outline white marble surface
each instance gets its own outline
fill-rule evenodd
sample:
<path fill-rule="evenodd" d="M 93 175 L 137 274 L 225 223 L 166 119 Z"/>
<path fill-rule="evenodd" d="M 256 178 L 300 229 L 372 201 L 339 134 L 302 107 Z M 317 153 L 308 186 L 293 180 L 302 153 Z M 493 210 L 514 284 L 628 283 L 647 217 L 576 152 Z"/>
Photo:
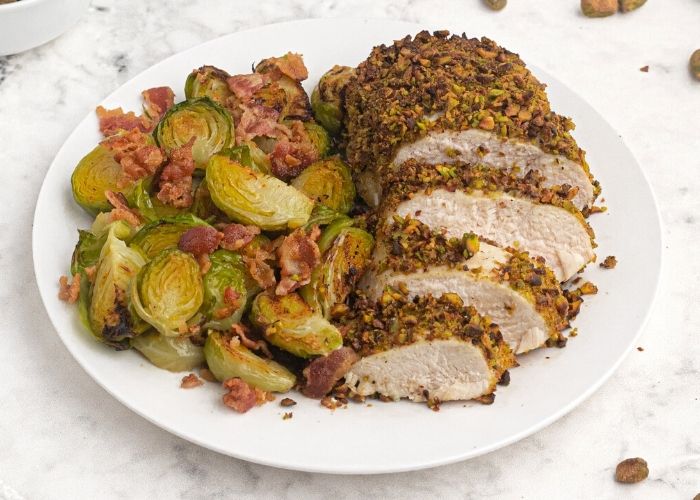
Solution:
<path fill-rule="evenodd" d="M 700 491 L 700 318 L 694 314 L 700 297 L 700 232 L 700 83 L 689 79 L 687 58 L 700 44 L 700 4 L 695 0 L 652 0 L 637 13 L 594 21 L 579 16 L 576 0 L 512 0 L 506 11 L 496 14 L 482 8 L 478 0 L 313 1 L 309 0 L 181 0 L 165 2 L 130 0 L 93 0 L 93 5 L 73 31 L 37 50 L 0 60 L 0 273 L 3 283 L 0 298 L 0 499 L 32 498 L 420 498 L 691 498 Z M 658 300 L 640 343 L 644 351 L 634 351 L 606 385 L 570 415 L 520 443 L 471 461 L 421 472 L 369 477 L 326 476 L 279 470 L 245 463 L 198 447 L 160 430 L 114 401 L 85 374 L 60 343 L 42 307 L 32 272 L 30 233 L 34 206 L 45 170 L 73 127 L 108 93 L 135 74 L 171 54 L 220 35 L 262 24 L 300 18 L 340 16 L 390 17 L 433 24 L 463 25 L 468 34 L 490 36 L 563 80 L 604 114 L 638 157 L 658 197 L 664 224 L 666 259 Z M 649 480 L 634 486 L 618 486 L 611 477 L 618 460 L 640 455 L 650 462 Z M 638 71 L 649 64 L 649 73 Z"/>

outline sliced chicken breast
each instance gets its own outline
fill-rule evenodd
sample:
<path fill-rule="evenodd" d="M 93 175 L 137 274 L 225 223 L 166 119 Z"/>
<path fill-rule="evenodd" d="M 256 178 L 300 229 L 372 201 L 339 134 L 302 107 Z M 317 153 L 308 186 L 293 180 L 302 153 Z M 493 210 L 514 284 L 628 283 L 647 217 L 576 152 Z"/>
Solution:
<path fill-rule="evenodd" d="M 542 204 L 528 199 L 493 193 L 485 194 L 479 191 L 467 192 L 457 190 L 451 192 L 441 188 L 428 193 L 424 191 L 413 194 L 412 198 L 400 202 L 385 218 L 397 214 L 403 217 L 413 216 L 433 228 L 445 228 L 449 235 L 460 237 L 465 233 L 472 232 L 502 247 L 511 246 L 526 251 L 532 256 L 542 256 L 560 282 L 568 280 L 595 257 L 590 229 L 580 215 L 554 205 Z"/>
<path fill-rule="evenodd" d="M 364 396 L 379 395 L 395 399 L 407 398 L 413 401 L 425 401 L 436 403 L 443 401 L 474 399 L 490 395 L 506 370 L 516 364 L 514 356 L 504 341 L 496 325 L 477 314 L 474 308 L 464 306 L 457 295 L 447 294 L 437 298 L 425 296 L 413 301 L 397 290 L 387 290 L 377 302 L 360 298 L 353 312 L 342 321 L 347 343 L 363 357 L 345 374 L 345 382 L 352 392 Z"/>

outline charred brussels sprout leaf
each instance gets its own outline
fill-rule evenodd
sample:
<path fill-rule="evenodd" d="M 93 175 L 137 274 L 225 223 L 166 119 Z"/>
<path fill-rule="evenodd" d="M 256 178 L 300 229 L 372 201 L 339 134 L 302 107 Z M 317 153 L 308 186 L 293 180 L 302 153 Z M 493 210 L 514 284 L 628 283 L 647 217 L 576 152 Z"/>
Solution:
<path fill-rule="evenodd" d="M 300 293 L 313 308 L 321 311 L 325 318 L 330 318 L 333 307 L 344 302 L 368 266 L 374 246 L 374 239 L 369 233 L 358 228 L 346 227 L 340 231 L 330 247 L 324 254 L 321 265 L 316 268 L 312 274 L 311 282 L 303 287 Z"/>
<path fill-rule="evenodd" d="M 192 155 L 197 167 L 203 168 L 211 156 L 233 144 L 233 124 L 232 119 L 228 111 L 207 97 L 203 97 L 185 101 L 174 106 L 167 112 L 158 124 L 154 132 L 157 143 L 169 154 L 173 149 L 181 147 L 188 143 L 194 136 L 195 139 L 192 148 Z"/>
<path fill-rule="evenodd" d="M 168 370 L 173 372 L 190 371 L 199 366 L 205 361 L 203 348 L 192 343 L 188 337 L 166 337 L 152 331 L 135 337 L 131 342 L 131 346 L 135 348 L 153 364 L 159 368 Z"/>
<path fill-rule="evenodd" d="M 208 225 L 206 222 L 193 215 L 188 214 L 172 217 L 167 217 L 148 223 L 139 230 L 130 242 L 130 246 L 141 252 L 145 258 L 149 260 L 153 258 L 164 250 L 173 248 L 177 248 L 181 236 L 188 230 L 194 227 Z"/>
<path fill-rule="evenodd" d="M 185 95 L 187 100 L 203 97 L 208 97 L 220 105 L 225 106 L 229 97 L 233 95 L 228 85 L 227 80 L 230 76 L 227 72 L 213 66 L 204 66 L 191 72 L 186 81 L 185 86 Z"/>
<path fill-rule="evenodd" d="M 176 249 L 169 249 L 160 253 L 141 269 L 131 286 L 132 304 L 135 310 L 142 319 L 154 327 L 164 336 L 174 337 L 187 328 L 187 321 L 196 314 L 203 302 L 203 287 L 199 264 L 191 255 Z"/>
<path fill-rule="evenodd" d="M 119 192 L 128 196 L 133 188 L 133 185 L 121 186 L 120 181 L 122 174 L 122 167 L 114 158 L 113 154 L 106 146 L 98 145 L 79 162 L 74 171 L 71 178 L 72 193 L 75 200 L 80 206 L 92 215 L 105 211 L 110 211 L 112 208 L 105 196 L 105 191 Z"/>
<path fill-rule="evenodd" d="M 308 197 L 282 181 L 271 176 L 254 171 L 224 156 L 215 155 L 206 166 L 206 181 L 208 190 L 215 205 L 234 221 L 255 225 L 265 230 L 275 230 L 292 229 L 304 225 L 308 220 L 314 204 Z"/>
<path fill-rule="evenodd" d="M 246 309 L 246 305 L 260 289 L 258 285 L 249 274 L 241 256 L 236 252 L 220 249 L 210 255 L 211 266 L 203 278 L 204 294 L 204 300 L 202 311 L 207 319 L 204 327 L 221 330 L 229 330 L 234 323 L 238 323 Z M 225 302 L 224 295 L 228 287 L 239 294 L 238 302 L 240 307 L 230 311 L 226 310 L 231 306 Z"/>
<path fill-rule="evenodd" d="M 304 122 L 304 128 L 311 142 L 317 151 L 320 158 L 322 158 L 328 155 L 330 148 L 330 137 L 324 128 L 318 124 L 312 121 Z"/>
<path fill-rule="evenodd" d="M 346 216 L 340 216 L 332 221 L 322 232 L 317 244 L 322 254 L 325 254 L 326 252 L 345 228 L 353 227 L 354 220 Z"/>
<path fill-rule="evenodd" d="M 332 135 L 336 135 L 341 131 L 344 114 L 344 92 L 348 82 L 354 76 L 355 72 L 354 68 L 343 66 L 335 66 L 323 75 L 311 96 L 311 106 L 316 120 Z"/>
<path fill-rule="evenodd" d="M 294 386 L 297 378 L 289 370 L 277 362 L 260 357 L 234 340 L 220 332 L 210 331 L 204 347 L 204 353 L 209 369 L 220 382 L 230 378 L 237 377 L 262 390 L 274 392 L 286 392 Z"/>
<path fill-rule="evenodd" d="M 265 338 L 272 344 L 297 356 L 304 358 L 321 355 L 325 355 L 342 346 L 342 336 L 337 329 L 319 314 L 314 312 L 298 294 L 294 293 L 283 296 L 277 296 L 271 293 L 263 292 L 258 295 L 253 302 L 250 318 L 254 325 L 264 331 Z"/>
<path fill-rule="evenodd" d="M 98 262 L 101 250 L 108 236 L 104 234 L 98 237 L 89 231 L 79 230 L 79 238 L 72 255 L 71 264 L 71 274 L 82 273 L 87 267 L 95 266 Z"/>
<path fill-rule="evenodd" d="M 138 317 L 132 314 L 129 308 L 130 291 L 129 286 L 133 279 L 145 263 L 140 253 L 128 247 L 117 235 L 119 226 L 116 222 L 107 232 L 106 240 L 101 250 L 94 278 L 88 314 L 89 324 L 94 335 L 100 340 L 119 349 L 128 347 L 128 339 L 135 336 L 143 331 L 143 326 Z"/>
<path fill-rule="evenodd" d="M 307 167 L 301 174 L 292 181 L 293 186 L 314 200 L 338 212 L 345 214 L 351 210 L 356 195 L 353 180 L 348 166 L 337 157 L 333 157 L 316 162 Z"/>

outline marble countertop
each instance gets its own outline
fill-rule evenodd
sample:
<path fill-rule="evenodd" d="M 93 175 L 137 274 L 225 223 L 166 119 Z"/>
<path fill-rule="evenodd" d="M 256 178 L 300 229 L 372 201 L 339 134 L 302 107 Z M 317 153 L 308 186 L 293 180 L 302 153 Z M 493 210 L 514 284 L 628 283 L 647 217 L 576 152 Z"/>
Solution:
<path fill-rule="evenodd" d="M 686 65 L 691 52 L 700 47 L 700 6 L 696 0 L 652 1 L 638 12 L 596 21 L 578 14 L 578 0 L 513 0 L 505 12 L 491 13 L 476 0 L 343 0 L 236 0 L 180 0 L 164 2 L 129 0 L 95 0 L 79 24 L 59 39 L 31 52 L 0 59 L 0 272 L 5 284 L 0 291 L 0 499 L 91 498 L 421 498 L 645 498 L 692 499 L 700 490 L 700 316 L 694 316 L 700 296 L 700 174 L 700 82 L 691 81 Z M 463 463 L 418 472 L 366 477 L 328 476 L 279 470 L 243 462 L 195 446 L 156 427 L 116 402 L 83 372 L 60 342 L 43 309 L 34 280 L 30 237 L 34 206 L 45 171 L 70 131 L 102 98 L 131 77 L 169 55 L 218 36 L 257 25 L 300 18 L 341 16 L 395 18 L 435 25 L 463 25 L 469 35 L 487 35 L 561 79 L 603 113 L 637 156 L 656 193 L 664 223 L 665 263 L 659 296 L 640 342 L 644 351 L 634 350 L 602 389 L 563 419 L 515 445 Z M 637 486 L 617 485 L 613 480 L 614 467 L 623 457 L 642 456 L 650 463 L 650 478 Z"/>

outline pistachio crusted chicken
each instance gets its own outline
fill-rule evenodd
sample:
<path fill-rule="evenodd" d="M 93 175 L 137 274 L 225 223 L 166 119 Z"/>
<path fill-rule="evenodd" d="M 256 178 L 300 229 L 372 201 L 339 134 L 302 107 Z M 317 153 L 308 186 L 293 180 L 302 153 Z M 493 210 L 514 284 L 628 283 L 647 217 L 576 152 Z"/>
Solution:
<path fill-rule="evenodd" d="M 347 136 L 347 158 L 358 174 L 358 189 L 369 204 L 376 206 L 381 198 L 381 179 L 386 171 L 401 169 L 404 162 L 410 158 L 432 163 L 443 163 L 458 160 L 471 163 L 478 162 L 498 168 L 519 167 L 523 176 L 530 170 L 539 170 L 550 185 L 568 185 L 576 190 L 571 200 L 580 209 L 591 206 L 599 190 L 589 171 L 584 154 L 570 134 L 574 126 L 570 119 L 558 115 L 551 110 L 544 86 L 533 76 L 519 57 L 485 38 L 481 40 L 449 35 L 447 31 L 431 33 L 424 31 L 413 37 L 408 36 L 390 46 L 381 45 L 357 68 L 356 77 L 350 80 L 344 92 Z"/>
<path fill-rule="evenodd" d="M 473 307 L 465 306 L 457 294 L 445 294 L 438 298 L 431 296 L 411 298 L 401 290 L 388 288 L 376 302 L 358 294 L 349 313 L 339 320 L 347 344 L 363 357 L 345 374 L 345 383 L 353 392 L 362 396 L 377 394 L 393 399 L 408 398 L 414 401 L 427 401 L 434 404 L 444 401 L 482 398 L 488 402 L 498 382 L 509 368 L 516 365 L 515 357 L 503 339 L 497 326 L 487 317 L 480 316 Z"/>
<path fill-rule="evenodd" d="M 502 249 L 483 241 L 473 234 L 465 234 L 461 237 L 449 237 L 446 232 L 433 230 L 416 219 L 396 217 L 379 230 L 378 241 L 372 265 L 364 276 L 361 285 L 371 299 L 379 298 L 387 286 L 401 289 L 412 296 L 419 295 L 439 296 L 445 293 L 453 293 L 498 324 L 505 341 L 517 355 L 549 343 L 556 344 L 564 341 L 561 331 L 569 325 L 569 308 L 568 301 L 551 270 L 545 266 L 542 258 L 533 259 L 525 252 L 519 252 L 511 248 Z"/>

